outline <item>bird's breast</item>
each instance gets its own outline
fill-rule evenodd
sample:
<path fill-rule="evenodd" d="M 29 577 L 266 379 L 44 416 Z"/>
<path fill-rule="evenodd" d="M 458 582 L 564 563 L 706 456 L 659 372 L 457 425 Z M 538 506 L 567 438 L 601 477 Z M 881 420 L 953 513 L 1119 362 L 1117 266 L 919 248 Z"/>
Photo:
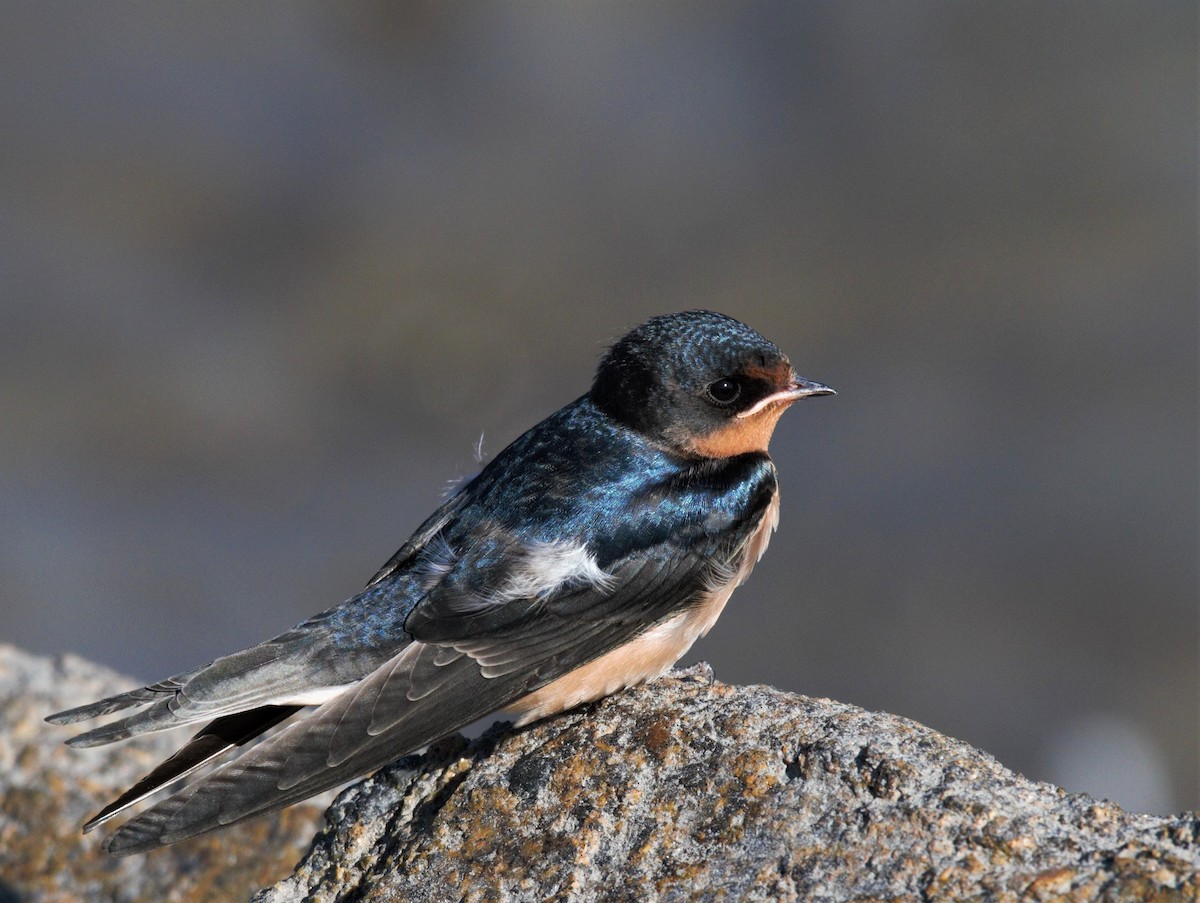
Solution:
<path fill-rule="evenodd" d="M 706 634 L 716 622 L 733 592 L 746 579 L 766 549 L 779 518 L 779 497 L 776 491 L 753 533 L 743 547 L 740 557 L 725 579 L 705 590 L 696 602 L 640 634 L 630 641 L 581 666 L 510 705 L 507 710 L 518 717 L 516 722 L 519 726 L 603 697 L 620 690 L 656 678 L 665 672 L 688 651 L 696 640 Z"/>

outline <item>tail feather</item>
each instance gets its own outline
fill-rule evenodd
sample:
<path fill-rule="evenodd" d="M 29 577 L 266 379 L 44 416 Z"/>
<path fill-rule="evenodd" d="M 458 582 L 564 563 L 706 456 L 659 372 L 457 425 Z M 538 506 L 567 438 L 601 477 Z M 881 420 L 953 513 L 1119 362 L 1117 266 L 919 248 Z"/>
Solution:
<path fill-rule="evenodd" d="M 188 775 L 223 755 L 234 747 L 243 745 L 292 715 L 302 707 L 268 705 L 256 709 L 219 718 L 197 733 L 189 742 L 98 813 L 83 826 L 83 833 L 90 832 L 170 783 Z"/>
<path fill-rule="evenodd" d="M 192 721 L 205 720 L 201 718 L 182 719 L 176 716 L 169 704 L 173 696 L 165 699 L 160 698 L 148 707 L 136 713 L 77 735 L 67 740 L 66 744 L 73 748 L 84 748 L 97 746 L 125 739 L 138 734 L 177 727 Z"/>
<path fill-rule="evenodd" d="M 436 693 L 410 698 L 413 677 L 421 672 L 428 646 L 414 644 L 355 686 L 250 750 L 133 818 L 106 839 L 104 848 L 115 857 L 142 852 L 285 807 L 375 769 L 497 709 L 528 689 L 529 675 L 517 673 L 488 679 L 469 656 L 455 656 L 444 663 L 452 693 L 448 695 Z M 376 712 L 390 713 L 388 725 L 375 724 Z"/>
<path fill-rule="evenodd" d="M 143 705 L 174 696 L 181 687 L 201 669 L 166 679 L 154 684 L 113 695 L 91 703 L 52 714 L 44 718 L 47 722 L 60 725 L 71 724 L 108 714 L 131 707 Z"/>
<path fill-rule="evenodd" d="M 218 659 L 204 666 L 156 683 L 49 716 L 46 720 L 56 724 L 70 724 L 137 706 L 142 709 L 72 737 L 65 742 L 73 748 L 88 748 L 189 724 L 198 724 L 270 705 L 310 704 L 305 695 L 315 695 L 320 701 L 328 691 L 306 668 L 305 645 L 298 641 L 289 646 L 277 641 L 270 641 Z"/>

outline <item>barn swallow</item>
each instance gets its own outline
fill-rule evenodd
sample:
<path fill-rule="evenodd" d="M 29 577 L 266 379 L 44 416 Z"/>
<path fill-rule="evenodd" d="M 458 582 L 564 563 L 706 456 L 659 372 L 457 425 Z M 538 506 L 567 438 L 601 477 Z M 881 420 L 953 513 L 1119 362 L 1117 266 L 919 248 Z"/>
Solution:
<path fill-rule="evenodd" d="M 798 377 L 781 349 L 736 319 L 713 312 L 692 311 L 653 318 L 621 338 L 602 357 L 591 390 L 515 440 L 433 513 L 357 595 L 272 639 L 159 682 L 48 717 L 63 725 L 138 706 L 140 711 L 72 738 L 67 744 L 84 748 L 188 724 L 208 722 L 184 747 L 85 824 L 87 833 L 157 791 L 292 718 L 289 724 L 126 823 L 104 841 L 113 856 L 142 852 L 287 806 L 369 772 L 490 714 L 506 711 L 523 725 L 664 674 L 709 629 L 764 551 L 778 520 L 777 476 L 767 446 L 781 413 L 800 398 L 833 393 L 826 385 Z"/>

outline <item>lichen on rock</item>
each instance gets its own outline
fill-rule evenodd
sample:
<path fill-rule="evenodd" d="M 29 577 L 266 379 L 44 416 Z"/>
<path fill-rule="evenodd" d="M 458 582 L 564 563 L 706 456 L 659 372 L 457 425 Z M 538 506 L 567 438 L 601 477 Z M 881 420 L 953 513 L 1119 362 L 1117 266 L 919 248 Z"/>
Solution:
<path fill-rule="evenodd" d="M 1200 896 L 1200 824 L 1194 815 L 1168 818 L 1127 814 L 1115 806 L 1016 776 L 986 754 L 906 719 L 766 688 L 721 685 L 701 666 L 518 731 L 500 725 L 470 743 L 460 739 L 388 767 L 342 794 L 297 874 L 256 897 L 257 903 L 310 901 L 571 900 L 921 900 L 1193 900 Z"/>
<path fill-rule="evenodd" d="M 63 732 L 40 721 L 46 713 L 129 686 L 129 680 L 77 658 L 44 659 L 0 645 L 0 900 L 244 900 L 264 884 L 256 903 L 500 900 L 1029 900 L 1183 901 L 1200 899 L 1200 818 L 1132 815 L 1108 803 L 1024 779 L 978 750 L 906 719 L 760 686 L 736 687 L 718 683 L 703 665 L 523 728 L 499 724 L 472 741 L 455 734 L 418 756 L 407 756 L 344 791 L 328 809 L 321 832 L 321 806 L 313 802 L 138 857 L 116 860 L 102 853 L 97 835 L 80 836 L 79 823 L 178 744 L 178 737 L 156 736 L 98 749 L 72 750 L 62 746 Z M 307 846 L 309 850 L 291 876 L 280 880 Z"/>
<path fill-rule="evenodd" d="M 136 741 L 89 749 L 70 749 L 63 744 L 72 731 L 42 721 L 50 713 L 136 686 L 139 682 L 70 654 L 53 658 L 34 656 L 10 645 L 0 644 L 0 900 L 39 901 L 157 901 L 245 900 L 258 889 L 289 874 L 321 822 L 323 806 L 314 802 L 132 859 L 113 859 L 100 848 L 104 830 L 82 835 L 81 824 L 178 747 L 184 737 L 179 731 L 142 737 Z"/>

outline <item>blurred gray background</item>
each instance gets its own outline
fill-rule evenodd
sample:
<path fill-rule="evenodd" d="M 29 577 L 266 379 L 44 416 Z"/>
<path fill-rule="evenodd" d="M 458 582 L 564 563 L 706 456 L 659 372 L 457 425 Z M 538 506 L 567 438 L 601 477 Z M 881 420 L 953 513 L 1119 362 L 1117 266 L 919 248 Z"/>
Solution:
<path fill-rule="evenodd" d="M 984 748 L 1024 774 L 1157 813 L 1197 806 L 1200 643 L 1197 602 L 1197 9 L 1193 3 L 338 4 L 136 4 L 8 3 L 0 45 L 0 506 L 0 638 L 44 654 L 70 650 L 152 680 L 269 636 L 354 593 L 438 502 L 449 479 L 472 474 L 478 437 L 487 455 L 584 390 L 603 346 L 648 315 L 702 306 L 740 317 L 787 350 L 801 373 L 836 386 L 839 396 L 800 404 L 782 422 L 772 449 L 783 477 L 783 521 L 768 556 L 688 661 L 707 658 L 725 681 L 761 682 L 907 715 Z"/>

